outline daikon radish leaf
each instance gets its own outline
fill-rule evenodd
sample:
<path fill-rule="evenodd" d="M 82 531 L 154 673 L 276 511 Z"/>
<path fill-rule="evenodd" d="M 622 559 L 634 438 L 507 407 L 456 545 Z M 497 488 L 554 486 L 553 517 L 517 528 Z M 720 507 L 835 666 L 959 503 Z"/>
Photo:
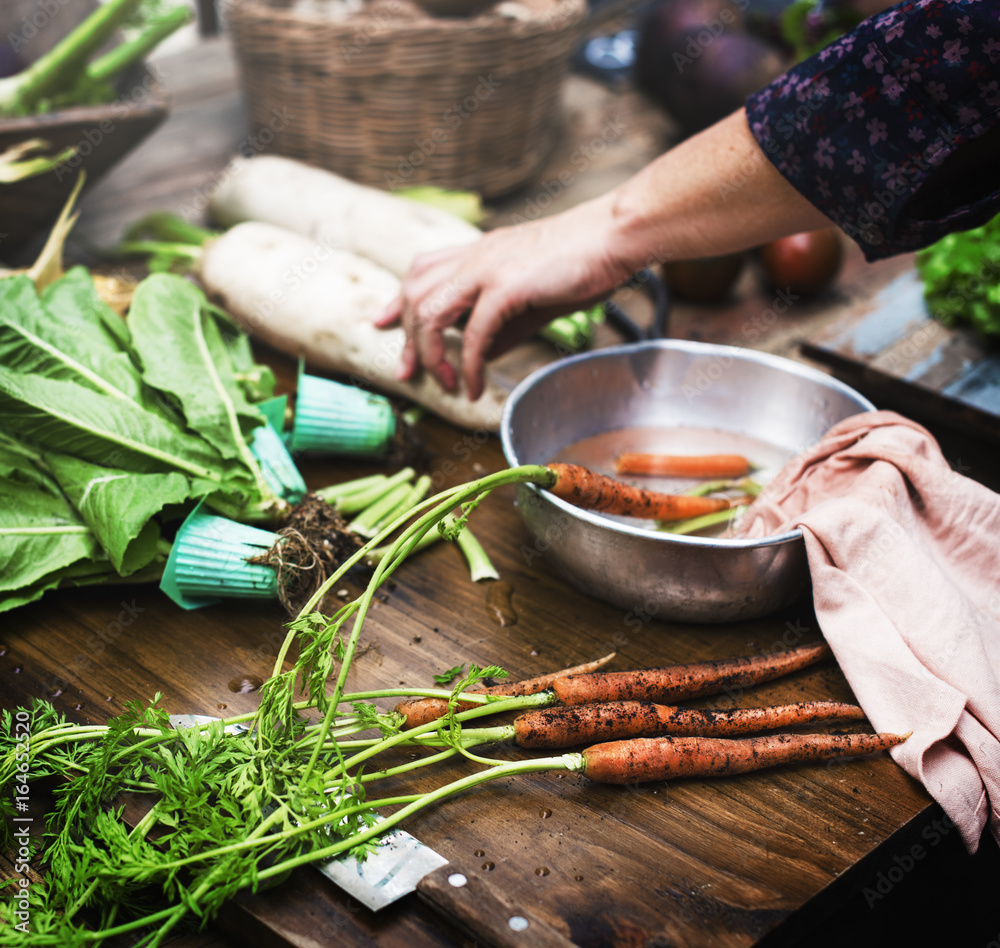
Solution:
<path fill-rule="evenodd" d="M 187 280 L 171 274 L 154 274 L 142 282 L 136 290 L 129 315 L 132 338 L 143 367 L 143 377 L 146 383 L 177 398 L 190 428 L 198 432 L 226 458 L 240 458 L 252 472 L 257 466 L 249 452 L 246 435 L 265 421 L 263 415 L 246 398 L 236 378 L 225 342 L 203 294 Z"/>
<path fill-rule="evenodd" d="M 0 592 L 17 590 L 36 583 L 43 578 L 82 560 L 96 560 L 102 556 L 102 551 L 91 530 L 64 497 L 41 491 L 33 486 L 0 478 L 0 544 L 4 550 L 3 567 L 0 571 Z"/>
<path fill-rule="evenodd" d="M 212 307 L 212 311 L 217 323 L 228 354 L 231 369 L 246 398 L 251 402 L 256 403 L 275 397 L 276 379 L 270 366 L 256 362 L 252 349 L 249 336 L 222 310 Z"/>
<path fill-rule="evenodd" d="M 72 456 L 53 452 L 45 454 L 45 460 L 66 497 L 92 531 L 120 576 L 127 576 L 149 564 L 156 556 L 161 533 L 159 523 L 154 519 L 167 505 L 180 504 L 212 494 L 219 486 L 214 482 L 185 476 L 179 472 L 143 473 L 99 466 Z"/>
<path fill-rule="evenodd" d="M 97 293 L 92 277 L 84 267 L 74 267 L 66 272 L 63 277 L 46 288 L 41 297 L 47 309 L 62 321 L 70 319 L 82 329 L 88 325 L 93 332 L 110 338 L 122 351 L 131 353 L 131 337 L 126 322 L 107 306 Z"/>
<path fill-rule="evenodd" d="M 222 460 L 210 445 L 201 439 L 177 430 L 160 417 L 125 399 L 111 398 L 74 382 L 34 375 L 22 375 L 0 366 L 0 409 L 7 433 L 26 438 L 47 449 L 65 452 L 96 463 L 122 467 L 139 472 L 161 472 L 173 469 L 222 484 L 226 474 Z"/>
<path fill-rule="evenodd" d="M 117 399 L 139 402 L 142 398 L 142 383 L 138 370 L 129 357 L 109 335 L 105 334 L 93 315 L 60 299 L 58 309 L 49 309 L 38 297 L 33 282 L 25 275 L 0 281 L 0 363 L 12 371 L 74 382 Z"/>

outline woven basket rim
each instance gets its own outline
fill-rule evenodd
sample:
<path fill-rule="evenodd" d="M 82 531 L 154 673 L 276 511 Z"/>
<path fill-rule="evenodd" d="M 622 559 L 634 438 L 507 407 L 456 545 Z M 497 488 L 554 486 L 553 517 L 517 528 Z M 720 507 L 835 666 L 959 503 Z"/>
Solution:
<path fill-rule="evenodd" d="M 445 33 L 456 35 L 481 33 L 485 31 L 515 35 L 564 30 L 569 22 L 583 20 L 587 10 L 587 0 L 553 0 L 545 14 L 528 19 L 499 16 L 491 12 L 492 7 L 477 16 L 463 17 L 439 17 L 423 12 L 419 15 L 403 17 L 397 22 L 380 25 L 380 34 L 412 34 L 422 32 L 439 35 Z M 383 6 L 373 11 L 362 11 L 342 19 L 334 19 L 289 8 L 284 9 L 272 6 L 270 0 L 221 0 L 223 15 L 274 21 L 289 26 L 305 26 L 332 33 L 355 33 L 375 15 L 388 7 Z"/>

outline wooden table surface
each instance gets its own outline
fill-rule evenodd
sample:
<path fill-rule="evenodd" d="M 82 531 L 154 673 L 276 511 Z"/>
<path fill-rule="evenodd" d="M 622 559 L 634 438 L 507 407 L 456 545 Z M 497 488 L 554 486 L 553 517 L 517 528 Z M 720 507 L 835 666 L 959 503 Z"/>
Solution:
<path fill-rule="evenodd" d="M 960 944 L 985 944 L 1000 931 L 994 909 L 981 918 L 983 872 L 998 872 L 994 848 L 968 858 L 925 791 L 885 755 L 776 770 L 734 779 L 619 788 L 590 785 L 583 777 L 541 774 L 488 784 L 412 819 L 405 828 L 516 909 L 531 911 L 579 946 L 673 946 L 822 945 L 926 933 L 926 899 L 967 899 L 946 913 L 940 900 L 933 908 Z M 508 490 L 500 490 L 475 513 L 472 524 L 512 592 L 516 622 L 502 625 L 488 604 L 489 584 L 472 584 L 456 550 L 442 543 L 403 568 L 369 617 L 349 688 L 428 685 L 432 675 L 461 662 L 500 663 L 516 678 L 587 661 L 617 647 L 614 668 L 628 668 L 764 652 L 821 638 L 809 601 L 755 622 L 716 627 L 661 623 L 639 603 L 629 612 L 592 600 L 555 576 L 543 556 L 526 559 L 521 547 L 531 544 Z M 8 708 L 46 697 L 73 720 L 95 724 L 159 690 L 168 711 L 231 715 L 255 708 L 255 694 L 234 691 L 241 676 L 267 676 L 285 617 L 277 605 L 234 602 L 185 613 L 152 586 L 62 591 L 0 619 L 0 704 Z M 174 114 L 165 126 L 86 199 L 73 253 L 114 241 L 123 225 L 149 210 L 173 207 L 197 217 L 212 182 L 246 132 L 232 69 L 223 41 L 162 61 L 161 76 L 174 96 Z M 354 903 L 312 870 L 301 870 L 279 888 L 240 899 L 215 928 L 174 941 L 187 945 L 281 944 L 274 930 L 247 929 L 247 914 L 296 930 L 300 943 L 413 947 L 483 945 L 413 896 L 376 915 Z M 567 89 L 568 134 L 547 175 L 609 115 L 627 116 L 621 139 L 568 188 L 560 207 L 613 185 L 669 143 L 670 124 L 631 92 L 613 93 L 577 77 Z M 890 278 L 902 263 L 864 269 L 852 252 L 836 297 L 770 321 L 752 340 L 749 328 L 769 302 L 748 271 L 730 305 L 714 310 L 681 306 L 674 315 L 673 334 L 746 344 L 794 355 L 795 341 L 830 317 L 831 310 Z M 419 425 L 431 453 L 427 470 L 449 485 L 506 466 L 496 440 L 481 443 L 432 418 Z M 834 663 L 725 699 L 728 706 L 827 698 L 850 700 L 851 691 Z M 301 467 L 311 488 L 379 468 L 373 464 L 310 460 Z M 988 481 L 990 447 L 942 432 L 947 452 Z M 293 375 L 288 361 L 269 353 L 286 385 Z M 414 781 L 419 790 L 447 779 L 440 770 Z M 523 193 L 501 207 L 497 218 L 517 212 Z M 899 869 L 914 846 L 923 847 L 919 863 Z"/>

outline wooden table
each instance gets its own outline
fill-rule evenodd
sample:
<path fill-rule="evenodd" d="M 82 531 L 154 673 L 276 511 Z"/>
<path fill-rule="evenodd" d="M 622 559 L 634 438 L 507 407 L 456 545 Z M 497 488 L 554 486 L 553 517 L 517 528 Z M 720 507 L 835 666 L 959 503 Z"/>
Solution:
<path fill-rule="evenodd" d="M 411 820 L 405 827 L 511 906 L 531 911 L 579 946 L 745 946 L 900 943 L 929 934 L 929 912 L 946 921 L 953 944 L 985 944 L 1000 931 L 994 903 L 1000 862 L 992 845 L 968 858 L 924 789 L 885 756 L 781 769 L 741 778 L 622 788 L 596 786 L 577 776 L 536 775 L 489 784 Z M 507 490 L 498 491 L 475 515 L 472 524 L 512 591 L 516 623 L 501 625 L 487 603 L 488 587 L 472 584 L 456 550 L 441 544 L 402 569 L 366 625 L 349 688 L 427 685 L 432 675 L 461 662 L 500 663 L 518 678 L 592 659 L 616 646 L 615 668 L 627 668 L 756 653 L 820 638 L 809 602 L 752 623 L 706 627 L 662 623 L 638 607 L 627 613 L 589 598 L 555 576 L 543 556 L 527 561 L 521 546 L 531 544 Z M 255 694 L 239 692 L 239 678 L 269 673 L 284 618 L 278 606 L 235 602 L 188 613 L 177 608 L 153 586 L 64 591 L 1 618 L 0 663 L 4 708 L 46 697 L 76 722 L 101 723 L 131 700 L 145 701 L 158 690 L 168 711 L 216 714 L 251 711 Z M 194 211 L 245 131 L 232 68 L 221 41 L 162 62 L 162 79 L 174 92 L 175 111 L 167 125 L 86 199 L 75 253 L 112 241 L 142 212 L 166 207 Z M 264 920 L 316 945 L 467 946 L 481 944 L 412 896 L 376 915 L 354 903 L 312 870 L 300 870 L 282 887 L 240 899 L 215 930 L 176 938 L 182 945 L 281 944 Z M 610 114 L 628 115 L 623 137 L 568 188 L 557 208 L 613 185 L 669 142 L 670 124 L 632 93 L 613 93 L 577 78 L 567 90 L 569 132 L 547 175 Z M 481 443 L 431 418 L 420 425 L 430 450 L 429 470 L 450 485 L 505 466 L 497 441 Z M 737 343 L 749 341 L 746 328 L 769 304 L 748 271 L 729 307 L 677 309 L 673 334 Z M 836 665 L 830 663 L 726 700 L 727 705 L 852 697 Z M 796 340 L 831 316 L 830 300 L 778 318 L 754 344 L 793 355 Z M 901 263 L 866 270 L 851 253 L 839 291 L 842 303 L 888 278 Z M 377 468 L 328 460 L 302 464 L 312 488 Z M 989 448 L 952 437 L 946 449 L 973 461 L 973 476 L 988 470 Z M 269 353 L 286 385 L 293 375 L 288 361 Z M 415 781 L 419 789 L 446 779 L 440 771 Z M 522 194 L 497 214 L 516 214 Z"/>

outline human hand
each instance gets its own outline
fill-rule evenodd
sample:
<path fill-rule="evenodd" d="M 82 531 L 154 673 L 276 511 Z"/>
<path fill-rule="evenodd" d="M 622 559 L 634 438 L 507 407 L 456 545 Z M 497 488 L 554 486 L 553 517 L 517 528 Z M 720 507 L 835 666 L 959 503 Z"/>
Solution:
<path fill-rule="evenodd" d="M 407 335 L 397 376 L 409 380 L 423 367 L 449 391 L 457 387 L 456 369 L 446 360 L 443 330 L 470 313 L 464 332 L 461 371 L 467 395 L 474 400 L 482 394 L 484 361 L 499 355 L 530 336 L 551 319 L 602 299 L 632 270 L 618 260 L 611 243 L 611 200 L 599 198 L 552 217 L 490 232 L 472 244 L 437 251 L 418 257 L 402 285 L 402 293 L 375 322 L 381 329 L 401 322 Z"/>

